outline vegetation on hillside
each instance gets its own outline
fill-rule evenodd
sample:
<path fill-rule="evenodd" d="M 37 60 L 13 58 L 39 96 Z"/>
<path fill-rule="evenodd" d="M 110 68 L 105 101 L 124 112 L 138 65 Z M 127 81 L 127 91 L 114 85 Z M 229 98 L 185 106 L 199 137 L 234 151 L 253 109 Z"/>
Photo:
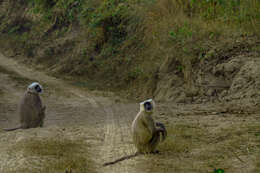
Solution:
<path fill-rule="evenodd" d="M 234 45 L 237 39 L 250 36 L 259 37 L 260 19 L 260 0 L 254 0 L 243 1 L 237 0 L 130 0 L 18 0 L 1 0 L 0 21 L 1 43 L 5 42 L 5 47 L 12 48 L 15 54 L 21 53 L 27 56 L 30 63 L 42 64 L 54 73 L 76 77 L 85 81 L 94 81 L 104 88 L 131 89 L 132 93 L 145 95 L 154 93 L 156 86 L 156 82 L 160 73 L 176 71 L 177 75 L 187 83 L 190 81 L 192 70 L 200 60 L 204 58 L 211 49 L 217 45 L 222 45 L 221 49 L 230 48 L 225 45 Z"/>

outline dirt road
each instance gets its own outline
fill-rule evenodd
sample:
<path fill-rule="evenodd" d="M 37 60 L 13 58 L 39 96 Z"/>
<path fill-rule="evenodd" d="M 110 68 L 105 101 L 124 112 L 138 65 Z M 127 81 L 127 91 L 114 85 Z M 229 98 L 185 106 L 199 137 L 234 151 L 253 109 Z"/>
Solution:
<path fill-rule="evenodd" d="M 121 99 L 110 93 L 90 91 L 78 88 L 59 79 L 47 75 L 34 69 L 30 68 L 0 54 L 0 128 L 14 127 L 18 125 L 17 104 L 28 84 L 33 81 L 39 81 L 44 87 L 43 101 L 48 109 L 44 128 L 39 128 L 6 132 L 0 132 L 0 173 L 19 172 L 59 172 L 63 173 L 67 170 L 72 170 L 72 173 L 81 172 L 129 173 L 140 172 L 201 172 L 208 172 L 218 166 L 230 171 L 252 172 L 258 169 L 257 160 L 260 148 L 256 141 L 260 140 L 258 135 L 260 124 L 259 110 L 246 109 L 244 105 L 242 114 L 237 108 L 221 104 L 187 105 L 175 105 L 168 103 L 158 104 L 158 110 L 157 119 L 167 124 L 170 133 L 168 142 L 160 148 L 165 152 L 158 156 L 141 156 L 106 167 L 102 167 L 103 163 L 117 159 L 135 152 L 130 133 L 130 125 L 139 108 L 138 104 Z M 238 142 L 231 151 L 225 151 L 222 155 L 218 152 L 231 147 L 233 142 Z M 250 136 L 255 134 L 255 139 Z M 221 138 L 224 142 L 220 143 Z"/>
<path fill-rule="evenodd" d="M 95 163 L 95 168 L 97 171 L 102 168 L 103 163 L 134 152 L 135 150 L 131 144 L 130 131 L 130 125 L 133 118 L 138 110 L 136 104 L 114 103 L 119 101 L 113 96 L 106 98 L 100 93 L 94 95 L 88 91 L 84 91 L 65 83 L 64 81 L 51 77 L 43 73 L 31 69 L 13 60 L 0 55 L 0 67 L 7 69 L 7 73 L 0 73 L 0 78 L 1 82 L 0 89 L 4 92 L 0 104 L 1 111 L 0 118 L 0 128 L 14 127 L 18 125 L 17 108 L 17 104 L 28 84 L 27 81 L 38 81 L 43 84 L 44 89 L 43 100 L 47 107 L 47 116 L 44 128 L 39 128 L 27 130 L 19 130 L 8 133 L 1 133 L 0 146 L 1 155 L 5 154 L 6 157 L 0 157 L 0 172 L 17 171 L 22 170 L 25 168 L 31 167 L 32 163 L 30 159 L 16 154 L 10 156 L 7 152 L 14 145 L 21 140 L 28 140 L 32 138 L 42 138 L 46 136 L 51 137 L 58 134 L 74 140 L 84 138 L 86 143 L 91 143 L 94 147 L 90 155 L 93 159 Z M 22 83 L 22 84 L 12 79 L 11 75 L 17 75 Z M 120 169 L 116 168 L 116 172 L 122 169 L 120 172 L 126 172 L 127 169 L 121 165 Z M 114 172 L 112 168 L 107 168 L 108 172 Z M 39 166 L 38 170 L 42 170 Z M 37 158 L 40 160 L 43 158 Z"/>

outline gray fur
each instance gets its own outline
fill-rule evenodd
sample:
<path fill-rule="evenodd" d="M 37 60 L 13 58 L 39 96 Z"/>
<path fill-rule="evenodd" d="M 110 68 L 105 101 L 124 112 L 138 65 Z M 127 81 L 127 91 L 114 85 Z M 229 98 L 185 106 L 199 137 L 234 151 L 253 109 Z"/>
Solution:
<path fill-rule="evenodd" d="M 6 131 L 10 131 L 18 129 L 26 129 L 30 128 L 43 127 L 45 115 L 45 111 L 46 107 L 42 105 L 42 102 L 38 92 L 30 88 L 31 89 L 28 88 L 21 100 L 19 106 L 19 110 L 20 124 L 21 124 L 19 127 L 10 129 L 3 129 Z"/>
<path fill-rule="evenodd" d="M 162 134 L 162 141 L 166 138 L 167 132 L 164 125 L 161 123 L 155 123 L 152 116 L 154 111 L 155 103 L 152 101 L 153 108 L 152 111 L 146 111 L 143 105 L 143 103 L 140 104 L 140 110 L 133 122 L 132 127 L 133 141 L 137 149 L 137 152 L 142 153 L 156 153 L 156 148 L 160 141 L 160 134 Z"/>
<path fill-rule="evenodd" d="M 27 91 L 21 101 L 19 108 L 19 112 L 20 118 L 21 128 L 25 129 L 29 128 L 42 127 L 44 122 L 45 115 L 45 111 L 46 107 L 42 105 L 42 102 L 40 97 L 38 93 Z"/>

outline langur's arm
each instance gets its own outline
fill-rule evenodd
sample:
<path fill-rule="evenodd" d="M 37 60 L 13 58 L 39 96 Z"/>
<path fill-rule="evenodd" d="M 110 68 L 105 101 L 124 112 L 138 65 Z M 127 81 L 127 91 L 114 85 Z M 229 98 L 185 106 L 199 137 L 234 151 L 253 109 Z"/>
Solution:
<path fill-rule="evenodd" d="M 37 98 L 36 96 L 36 101 L 34 103 L 35 106 L 34 107 L 37 114 L 37 115 L 41 116 L 41 117 L 45 115 L 46 106 L 44 106 L 43 107 L 42 102 L 39 96 Z"/>
<path fill-rule="evenodd" d="M 39 112 L 40 117 L 44 118 L 45 116 L 45 114 L 46 106 L 43 106 L 40 113 Z"/>
<path fill-rule="evenodd" d="M 157 122 L 155 123 L 156 127 L 160 127 L 156 129 L 158 130 L 157 131 L 161 133 L 162 135 L 162 141 L 164 141 L 167 136 L 167 131 L 164 124 L 159 122 Z"/>
<path fill-rule="evenodd" d="M 45 114 L 46 106 L 42 106 L 41 112 Z"/>

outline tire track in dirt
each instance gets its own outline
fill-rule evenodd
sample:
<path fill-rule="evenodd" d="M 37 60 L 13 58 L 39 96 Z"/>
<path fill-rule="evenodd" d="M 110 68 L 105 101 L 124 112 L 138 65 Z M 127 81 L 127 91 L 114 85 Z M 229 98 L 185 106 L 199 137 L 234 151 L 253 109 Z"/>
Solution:
<path fill-rule="evenodd" d="M 13 145 L 22 140 L 27 140 L 33 138 L 39 138 L 41 139 L 62 137 L 73 140 L 83 139 L 86 142 L 82 145 L 91 144 L 90 155 L 85 155 L 89 150 L 83 150 L 78 154 L 93 158 L 97 171 L 101 173 L 120 173 L 151 172 L 150 169 L 146 169 L 138 166 L 147 164 L 153 161 L 154 157 L 150 159 L 144 156 L 140 156 L 127 160 L 106 167 L 102 167 L 103 164 L 134 153 L 135 149 L 132 142 L 131 133 L 131 124 L 139 108 L 137 104 L 128 103 L 117 101 L 111 97 L 102 97 L 78 88 L 59 79 L 49 76 L 44 73 L 28 68 L 12 59 L 7 58 L 0 54 L 0 65 L 11 71 L 13 71 L 24 77 L 45 83 L 47 87 L 43 96 L 44 101 L 48 106 L 45 128 L 22 130 L 9 133 L 0 133 L 0 168 L 0 172 L 7 172 L 11 169 L 16 172 L 32 165 L 38 165 L 34 169 L 40 170 L 44 168 L 39 164 L 47 158 L 35 157 L 32 159 L 27 156 L 21 151 L 17 153 L 10 153 Z M 213 112 L 222 112 L 223 106 L 218 107 L 214 104 L 204 105 L 175 105 L 165 103 L 158 106 L 158 112 L 163 112 L 164 116 L 159 116 L 159 114 L 155 117 L 166 122 L 174 122 L 174 124 L 197 127 L 206 130 L 205 139 L 211 138 L 216 141 L 218 139 L 214 136 L 218 129 L 226 128 L 231 125 L 252 124 L 252 133 L 258 133 L 257 128 L 260 126 L 254 122 L 259 122 L 259 110 L 254 114 L 249 115 L 245 114 L 232 114 L 226 113 L 216 114 Z M 4 91 L 4 98 L 8 101 L 0 100 L 0 107 L 3 111 L 0 110 L 0 128 L 4 127 L 11 126 L 13 119 L 18 117 L 15 114 L 16 105 L 24 91 L 24 87 L 19 86 L 7 75 L 0 73 L 0 89 Z M 192 151 L 203 151 L 209 146 L 206 139 L 206 143 L 196 150 Z M 247 161 L 252 164 L 252 158 L 242 155 L 242 159 Z M 186 170 L 180 166 L 173 165 L 172 170 L 176 170 L 174 167 L 180 170 Z M 181 161 L 184 163 L 190 163 L 192 161 L 183 157 Z M 57 92 L 52 88 L 61 90 L 63 92 Z M 164 159 L 159 158 L 155 158 L 160 162 Z M 195 163 L 200 163 L 196 160 L 191 160 Z M 238 168 L 233 169 L 238 170 L 240 164 L 236 164 Z M 243 144 L 250 145 L 249 141 Z M 237 157 L 232 159 L 237 161 Z M 233 161 L 229 164 L 233 165 Z M 257 139 L 250 139 L 251 141 Z M 240 152 L 243 150 L 236 150 Z"/>
<path fill-rule="evenodd" d="M 8 172 L 10 168 L 10 161 L 17 166 L 11 168 L 14 170 L 21 170 L 27 167 L 35 168 L 30 166 L 31 160 L 26 156 L 7 153 L 12 146 L 4 144 L 7 142 L 15 144 L 21 134 L 25 140 L 32 137 L 42 138 L 43 134 L 47 133 L 51 135 L 47 137 L 52 139 L 52 135 L 57 135 L 59 134 L 69 139 L 89 139 L 93 138 L 97 141 L 101 140 L 97 136 L 95 137 L 96 128 L 99 120 L 104 116 L 100 110 L 99 102 L 104 102 L 108 100 L 92 94 L 87 91 L 82 90 L 54 77 L 51 77 L 42 72 L 30 68 L 0 54 L 0 66 L 9 71 L 8 74 L 0 73 L 1 89 L 4 93 L 3 97 L 9 101 L 2 106 L 1 105 L 0 117 L 4 119 L 0 123 L 0 128 L 9 128 L 18 124 L 18 117 L 16 111 L 18 102 L 26 87 L 9 77 L 9 72 L 14 73 L 13 76 L 37 81 L 44 84 L 45 89 L 45 93 L 43 96 L 43 101 L 47 108 L 47 114 L 45 122 L 45 128 L 39 128 L 27 130 L 20 130 L 9 133 L 0 133 L 2 140 L 0 144 L 2 148 L 0 152 L 4 157 L 0 158 L 1 167 L 0 168 L 0 172 Z M 38 161 L 45 158 L 34 158 Z M 66 131 L 61 131 L 61 126 L 65 130 L 66 128 Z M 8 105 L 13 106 L 11 111 Z M 95 143 L 95 141 L 86 141 L 88 142 Z M 2 107 L 6 111 L 2 112 Z M 60 129 L 61 133 L 56 130 Z M 57 92 L 57 89 L 62 92 Z M 75 134 L 79 129 L 80 131 Z M 38 133 L 33 133 L 34 131 Z M 25 164 L 18 164 L 23 163 Z"/>
<path fill-rule="evenodd" d="M 113 161 L 122 157 L 133 154 L 135 153 L 135 149 L 131 142 L 132 141 L 131 136 L 131 123 L 134 116 L 131 105 L 116 104 L 110 105 L 104 105 L 104 110 L 106 114 L 106 127 L 104 127 L 105 135 L 104 143 L 101 147 L 100 152 L 100 162 L 104 163 L 108 162 Z M 130 162 L 127 160 L 105 167 L 101 167 L 100 172 L 110 173 L 125 172 L 123 173 L 135 172 L 132 166 L 128 164 Z M 131 163 L 135 160 L 131 159 Z"/>
<path fill-rule="evenodd" d="M 29 79 L 38 81 L 41 83 L 45 83 L 49 89 L 44 96 L 44 101 L 48 103 L 49 106 L 47 112 L 46 123 L 49 128 L 53 128 L 52 126 L 61 122 L 63 122 L 59 126 L 70 128 L 70 125 L 66 125 L 66 123 L 71 122 L 73 126 L 72 128 L 76 128 L 77 124 L 84 124 L 85 121 L 81 122 L 79 121 L 84 118 L 85 111 L 91 110 L 90 112 L 86 112 L 87 116 L 95 120 L 100 125 L 89 124 L 98 131 L 104 136 L 103 142 L 101 143 L 97 142 L 98 145 L 92 151 L 99 151 L 96 153 L 93 152 L 93 157 L 96 158 L 96 164 L 99 165 L 98 171 L 107 173 L 120 172 L 128 173 L 132 170 L 128 165 L 126 161 L 105 168 L 101 166 L 103 163 L 117 159 L 127 155 L 133 154 L 135 150 L 131 142 L 130 126 L 135 113 L 130 105 L 120 103 L 116 103 L 111 99 L 94 95 L 86 91 L 84 91 L 64 82 L 65 81 L 47 75 L 43 72 L 37 71 L 17 62 L 13 59 L 7 58 L 0 54 L 0 66 L 1 66 L 11 71 L 15 72 L 22 77 Z M 19 89 L 13 93 L 12 99 L 15 104 L 23 92 Z M 59 89 L 66 92 L 65 94 L 70 93 L 69 97 L 64 97 L 61 93 L 57 94 L 55 91 L 51 91 L 52 87 Z M 16 86 L 12 86 L 9 90 L 13 90 Z M 19 160 L 24 160 L 24 158 L 15 158 Z M 9 84 L 5 84 L 5 89 Z M 54 98 L 58 95 L 61 95 L 57 98 Z M 14 81 L 10 81 L 11 84 Z M 17 118 L 15 115 L 13 118 Z"/>

